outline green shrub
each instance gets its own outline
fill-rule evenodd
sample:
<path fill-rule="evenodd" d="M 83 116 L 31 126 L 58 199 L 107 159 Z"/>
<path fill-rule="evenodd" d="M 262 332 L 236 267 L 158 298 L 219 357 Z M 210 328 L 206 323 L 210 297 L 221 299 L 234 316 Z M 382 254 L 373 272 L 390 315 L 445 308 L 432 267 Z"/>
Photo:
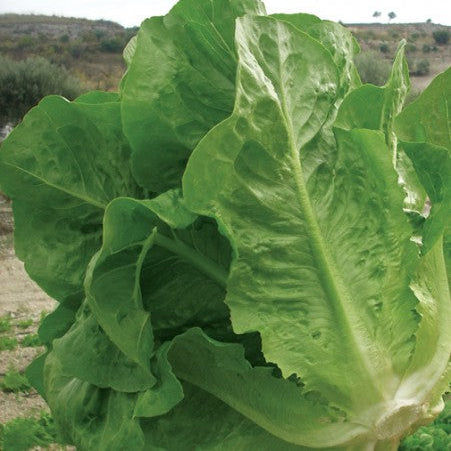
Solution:
<path fill-rule="evenodd" d="M 73 44 L 69 46 L 69 52 L 72 57 L 76 59 L 80 58 L 85 49 L 85 47 L 78 41 Z"/>
<path fill-rule="evenodd" d="M 406 48 L 406 52 L 409 53 L 413 53 L 417 51 L 417 49 L 416 45 L 411 43 L 407 43 Z"/>
<path fill-rule="evenodd" d="M 0 382 L 0 386 L 3 391 L 16 393 L 21 392 L 27 392 L 32 388 L 26 376 L 17 370 L 11 365 L 3 378 Z"/>
<path fill-rule="evenodd" d="M 411 75 L 417 76 L 421 76 L 428 75 L 430 72 L 430 65 L 429 61 L 424 59 L 424 60 L 417 61 L 413 62 L 410 62 L 409 65 L 410 70 L 409 71 Z"/>
<path fill-rule="evenodd" d="M 372 51 L 367 51 L 356 56 L 356 64 L 363 83 L 371 83 L 379 86 L 385 84 L 390 72 L 390 64 L 385 60 L 376 52 Z"/>
<path fill-rule="evenodd" d="M 384 43 L 380 44 L 379 50 L 383 53 L 388 53 L 390 49 L 388 44 L 387 43 Z"/>
<path fill-rule="evenodd" d="M 25 451 L 38 446 L 45 447 L 51 444 L 59 441 L 55 428 L 54 422 L 50 415 L 45 412 L 41 412 L 40 418 L 16 418 L 6 423 L 0 431 L 0 449 L 7 451 Z"/>
<path fill-rule="evenodd" d="M 0 317 L 0 333 L 9 331 L 11 328 L 11 316 L 7 314 Z"/>
<path fill-rule="evenodd" d="M 23 347 L 35 347 L 42 346 L 42 342 L 39 338 L 38 334 L 29 334 L 24 337 L 21 343 L 22 348 Z"/>
<path fill-rule="evenodd" d="M 20 50 L 24 50 L 33 48 L 35 45 L 35 41 L 32 36 L 28 35 L 23 35 L 25 36 L 20 37 L 18 41 L 17 46 Z"/>
<path fill-rule="evenodd" d="M 423 44 L 423 45 L 422 49 L 423 53 L 427 53 L 431 52 L 432 49 L 430 45 L 428 44 Z"/>
<path fill-rule="evenodd" d="M 102 30 L 96 29 L 98 30 L 94 30 L 93 32 L 97 40 L 100 40 L 104 38 L 106 33 L 104 32 L 106 31 Z"/>
<path fill-rule="evenodd" d="M 437 30 L 432 33 L 432 35 L 435 41 L 438 45 L 446 45 L 449 41 L 449 34 L 448 30 Z"/>
<path fill-rule="evenodd" d="M 113 37 L 115 38 L 107 39 L 103 39 L 100 44 L 100 47 L 102 51 L 112 53 L 118 53 L 122 52 L 123 49 L 125 44 L 124 40 L 119 37 Z"/>
<path fill-rule="evenodd" d="M 75 98 L 81 91 L 79 81 L 68 73 L 68 71 L 51 63 L 45 59 L 40 57 L 29 58 L 23 61 L 15 61 L 5 57 L 0 57 L 0 125 L 4 124 L 8 122 L 17 123 L 26 112 L 40 100 L 43 96 L 51 94 L 58 94 L 71 99 Z"/>
<path fill-rule="evenodd" d="M 31 319 L 25 319 L 27 320 L 22 320 L 17 323 L 17 327 L 19 327 L 21 329 L 26 329 L 33 324 L 33 320 Z"/>
<path fill-rule="evenodd" d="M 0 337 L 0 351 L 10 350 L 14 350 L 16 347 L 18 343 L 16 338 L 6 337 L 8 336 L 2 336 L 4 337 Z"/>

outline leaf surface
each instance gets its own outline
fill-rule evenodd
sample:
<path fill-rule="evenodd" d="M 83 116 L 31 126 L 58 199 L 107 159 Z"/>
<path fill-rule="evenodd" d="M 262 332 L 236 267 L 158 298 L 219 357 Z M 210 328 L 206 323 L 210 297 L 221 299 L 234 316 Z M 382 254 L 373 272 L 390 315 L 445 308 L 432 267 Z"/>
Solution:
<path fill-rule="evenodd" d="M 397 380 L 405 371 L 413 351 L 417 320 L 414 310 L 416 300 L 409 288 L 410 277 L 416 262 L 415 247 L 410 241 L 411 230 L 402 211 L 402 194 L 382 133 L 368 130 L 336 130 L 337 148 L 332 147 L 327 162 L 310 160 L 308 170 L 303 169 L 303 147 L 317 135 L 335 107 L 338 85 L 336 66 L 330 54 L 315 40 L 289 25 L 269 18 L 240 18 L 236 24 L 239 61 L 236 104 L 233 115 L 213 129 L 200 143 L 191 157 L 184 178 L 184 195 L 190 208 L 200 214 L 213 216 L 230 239 L 236 258 L 232 264 L 226 301 L 230 308 L 232 324 L 236 333 L 260 331 L 265 358 L 279 366 L 286 377 L 296 373 L 308 389 L 320 391 L 326 398 L 344 410 L 356 414 L 396 390 Z"/>
<path fill-rule="evenodd" d="M 135 177 L 142 186 L 160 193 L 178 186 L 189 154 L 201 138 L 216 124 L 229 115 L 233 107 L 236 60 L 234 39 L 235 19 L 245 14 L 264 14 L 264 7 L 259 0 L 181 0 L 165 17 L 154 17 L 143 22 L 137 37 L 136 47 L 121 93 L 124 129 L 133 149 L 133 169 Z"/>
<path fill-rule="evenodd" d="M 120 111 L 117 95 L 96 93 L 81 97 L 80 101 L 71 103 L 60 97 L 52 96 L 46 98 L 26 115 L 23 122 L 11 134 L 3 144 L 0 153 L 0 178 L 2 182 L 2 190 L 12 198 L 15 218 L 15 246 L 18 257 L 25 262 L 25 267 L 32 278 L 51 296 L 60 301 L 74 297 L 83 298 L 83 280 L 88 262 L 100 246 L 103 211 L 108 202 L 119 195 L 127 194 L 140 198 L 140 192 L 131 175 L 128 161 L 130 150 L 122 133 Z"/>
<path fill-rule="evenodd" d="M 86 281 L 88 303 L 101 327 L 123 353 L 146 369 L 154 347 L 154 335 L 164 339 L 169 338 L 193 323 L 204 324 L 228 322 L 228 310 L 223 302 L 225 285 L 227 279 L 230 251 L 226 242 L 218 233 L 215 227 L 200 227 L 196 230 L 193 223 L 197 217 L 184 208 L 179 194 L 170 191 L 151 200 L 141 201 L 124 198 L 114 200 L 106 210 L 104 224 L 104 239 L 102 249 L 91 262 Z"/>
<path fill-rule="evenodd" d="M 423 228 L 423 253 L 429 252 L 445 230 L 445 243 L 449 249 L 448 241 L 449 233 L 446 229 L 449 223 L 449 212 L 451 208 L 451 158 L 451 122 L 450 117 L 451 91 L 451 68 L 437 76 L 419 97 L 416 101 L 412 102 L 396 119 L 395 130 L 400 140 L 400 146 L 410 159 L 417 176 L 426 191 L 432 206 Z"/>
<path fill-rule="evenodd" d="M 82 306 L 75 322 L 69 331 L 62 337 L 53 341 L 52 351 L 60 362 L 64 374 L 72 376 L 102 388 L 110 387 L 117 391 L 131 393 L 145 390 L 155 385 L 156 379 L 150 370 L 146 371 L 136 363 L 125 356 L 109 339 L 87 307 Z"/>
<path fill-rule="evenodd" d="M 441 397 L 450 384 L 449 369 L 446 375 L 446 370 L 449 365 L 449 357 L 451 353 L 451 329 L 449 325 L 449 319 L 451 315 L 451 302 L 448 281 L 444 259 L 442 239 L 438 239 L 428 254 L 422 257 L 417 273 L 412 283 L 412 288 L 420 302 L 417 307 L 421 320 L 416 336 L 417 344 L 410 367 L 406 373 L 398 391 L 400 396 L 405 399 L 418 398 L 428 400 L 428 407 L 433 409 L 438 401 L 442 403 Z"/>
<path fill-rule="evenodd" d="M 327 405 L 316 393 L 303 392 L 302 387 L 293 380 L 286 380 L 276 376 L 275 367 L 252 367 L 244 357 L 244 348 L 239 344 L 222 343 L 211 339 L 198 328 L 194 328 L 175 338 L 168 355 L 174 372 L 178 377 L 195 385 L 217 397 L 261 427 L 276 436 L 289 442 L 317 448 L 343 444 L 353 440 L 358 436 L 367 434 L 368 430 L 362 424 L 344 423 L 346 415 L 338 409 Z"/>

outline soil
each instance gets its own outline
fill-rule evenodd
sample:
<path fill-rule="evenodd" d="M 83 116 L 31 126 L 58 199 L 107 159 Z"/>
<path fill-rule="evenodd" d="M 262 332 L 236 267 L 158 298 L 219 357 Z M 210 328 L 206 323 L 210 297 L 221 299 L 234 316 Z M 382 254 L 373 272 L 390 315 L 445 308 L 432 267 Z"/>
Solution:
<path fill-rule="evenodd" d="M 22 372 L 43 349 L 39 347 L 22 347 L 20 343 L 26 335 L 36 333 L 42 312 L 49 312 L 54 309 L 56 302 L 50 298 L 29 278 L 24 269 L 23 263 L 14 256 L 13 246 L 12 221 L 10 203 L 4 198 L 0 198 L 0 317 L 10 316 L 11 322 L 11 330 L 1 333 L 1 336 L 15 337 L 19 344 L 13 351 L 5 350 L 0 352 L 0 381 L 11 367 Z M 0 423 L 4 423 L 16 417 L 23 417 L 38 416 L 42 410 L 48 410 L 46 404 L 36 391 L 32 390 L 28 393 L 7 393 L 0 390 Z M 32 319 L 32 324 L 26 328 L 17 327 L 18 322 Z"/>

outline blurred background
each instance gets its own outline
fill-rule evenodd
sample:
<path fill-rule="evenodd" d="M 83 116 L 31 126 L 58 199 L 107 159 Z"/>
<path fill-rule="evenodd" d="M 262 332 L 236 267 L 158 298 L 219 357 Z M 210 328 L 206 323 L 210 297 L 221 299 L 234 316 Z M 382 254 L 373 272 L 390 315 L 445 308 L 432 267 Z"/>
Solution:
<path fill-rule="evenodd" d="M 136 34 L 141 21 L 150 16 L 164 14 L 175 4 L 175 0 L 155 0 L 151 2 L 130 0 L 124 8 L 124 2 L 98 0 L 94 2 L 79 0 L 66 5 L 56 0 L 17 0 L 13 3 L 0 2 L 0 141 L 24 114 L 44 96 L 50 94 L 60 94 L 71 100 L 84 91 L 95 89 L 110 91 L 116 90 L 124 70 L 122 51 L 129 39 Z M 449 67 L 451 60 L 451 46 L 450 39 L 451 9 L 436 1 L 407 3 L 401 0 L 372 2 L 358 2 L 353 0 L 335 3 L 322 1 L 266 0 L 268 13 L 279 12 L 304 12 L 316 14 L 325 19 L 340 21 L 353 32 L 361 47 L 361 53 L 356 59 L 363 81 L 381 85 L 385 83 L 395 51 L 401 39 L 406 39 L 408 59 L 412 85 L 409 101 L 416 97 L 435 75 Z"/>

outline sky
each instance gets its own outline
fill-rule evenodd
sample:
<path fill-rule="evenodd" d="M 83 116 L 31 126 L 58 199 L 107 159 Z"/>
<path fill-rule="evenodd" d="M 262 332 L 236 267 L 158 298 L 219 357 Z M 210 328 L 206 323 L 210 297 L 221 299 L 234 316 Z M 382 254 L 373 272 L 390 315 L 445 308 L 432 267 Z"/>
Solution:
<path fill-rule="evenodd" d="M 439 23 L 445 25 L 451 25 L 451 3 L 446 0 L 342 0 L 338 1 L 314 0 L 265 0 L 267 13 L 282 12 L 288 13 L 301 12 L 316 14 L 321 18 L 348 23 L 375 22 L 388 22 L 388 13 L 392 11 L 396 14 L 395 22 L 424 22 L 429 18 L 434 23 Z M 147 17 L 166 14 L 177 0 L 73 0 L 69 1 L 55 0 L 0 0 L 0 13 L 28 13 L 77 17 L 84 17 L 90 19 L 103 19 L 117 22 L 127 27 L 137 26 Z M 374 11 L 379 11 L 382 15 L 375 20 L 373 16 Z"/>

